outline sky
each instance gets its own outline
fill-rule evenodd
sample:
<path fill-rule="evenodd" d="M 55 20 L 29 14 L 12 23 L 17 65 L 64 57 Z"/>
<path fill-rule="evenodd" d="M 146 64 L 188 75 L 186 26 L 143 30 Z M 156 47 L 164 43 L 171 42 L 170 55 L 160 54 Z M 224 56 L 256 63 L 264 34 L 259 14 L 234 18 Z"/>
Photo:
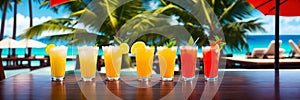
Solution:
<path fill-rule="evenodd" d="M 34 16 L 33 20 L 33 24 L 36 25 L 44 22 L 54 18 L 65 17 L 67 17 L 69 13 L 60 11 L 59 13 L 55 13 L 47 8 L 39 8 L 39 4 L 37 2 L 33 2 L 33 16 Z M 300 17 L 280 17 L 280 35 L 300 35 Z M 29 27 L 29 13 L 28 2 L 23 0 L 22 4 L 18 5 L 17 22 L 17 36 L 25 32 L 23 31 Z M 257 12 L 255 17 L 252 18 L 258 18 L 262 19 L 260 21 L 264 23 L 263 26 L 266 30 L 268 32 L 261 32 L 247 33 L 250 35 L 273 35 L 275 32 L 275 27 L 274 29 L 275 23 L 275 17 L 273 16 L 264 16 L 261 12 Z M 9 11 L 8 12 L 6 18 L 5 31 L 5 35 L 8 36 L 12 36 L 13 22 L 13 9 Z M 148 6 L 149 10 L 151 9 L 155 9 L 159 4 L 155 2 L 150 1 Z M 44 32 L 44 36 L 50 35 L 53 33 L 49 32 Z M 2 11 L 0 11 L 1 14 L 0 19 L 2 19 Z"/>
<path fill-rule="evenodd" d="M 33 12 L 33 25 L 37 25 L 54 18 L 65 17 L 69 16 L 68 15 L 68 13 L 62 13 L 62 11 L 56 13 L 52 11 L 47 8 L 39 8 L 39 6 L 38 2 L 33 2 L 33 8 L 32 6 Z M 17 36 L 18 36 L 23 33 L 28 27 L 29 29 L 29 13 L 28 2 L 27 0 L 25 1 L 23 0 L 21 4 L 18 5 L 17 14 Z M 9 9 L 6 15 L 5 28 L 5 36 L 9 36 L 12 37 L 13 29 L 13 7 L 10 11 Z M 51 32 L 45 32 L 44 36 L 51 35 Z M 1 14 L 0 19 L 1 21 L 2 19 L 2 11 L 0 11 Z M 31 0 L 34 1 L 36 0 Z M 1 27 L 1 23 L 0 25 Z"/>

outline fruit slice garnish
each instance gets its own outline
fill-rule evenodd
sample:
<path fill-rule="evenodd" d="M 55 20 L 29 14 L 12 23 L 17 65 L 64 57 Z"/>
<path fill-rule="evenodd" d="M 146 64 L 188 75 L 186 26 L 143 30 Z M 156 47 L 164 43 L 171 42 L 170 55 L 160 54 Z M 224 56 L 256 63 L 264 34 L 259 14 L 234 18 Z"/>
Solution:
<path fill-rule="evenodd" d="M 146 48 L 146 46 L 144 42 L 140 41 L 137 41 L 139 42 L 135 42 L 132 46 L 131 49 L 131 53 L 134 54 L 136 53 L 136 49 L 141 48 Z"/>
<path fill-rule="evenodd" d="M 215 50 L 216 49 L 220 50 L 220 48 L 218 44 L 210 47 Z"/>
<path fill-rule="evenodd" d="M 48 44 L 45 49 L 45 51 L 48 55 L 49 53 L 51 48 L 53 48 L 57 46 L 54 44 Z"/>
<path fill-rule="evenodd" d="M 216 49 L 220 50 L 227 44 L 224 42 L 222 42 L 222 38 L 220 38 L 217 36 L 215 36 L 215 41 L 213 40 L 209 40 L 210 43 L 210 47 L 211 45 L 212 49 Z"/>
<path fill-rule="evenodd" d="M 129 52 L 129 47 L 127 43 L 121 43 L 119 47 L 120 47 L 122 53 L 125 54 Z"/>

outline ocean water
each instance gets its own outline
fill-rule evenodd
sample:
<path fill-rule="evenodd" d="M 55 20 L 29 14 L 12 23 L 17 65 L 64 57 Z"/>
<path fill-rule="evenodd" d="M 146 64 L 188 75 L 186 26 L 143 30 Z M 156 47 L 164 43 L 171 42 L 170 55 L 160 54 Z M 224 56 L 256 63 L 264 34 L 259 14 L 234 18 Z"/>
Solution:
<path fill-rule="evenodd" d="M 267 48 L 271 41 L 275 39 L 274 35 L 250 35 L 249 37 L 248 35 L 247 41 L 249 45 L 249 50 L 235 51 L 231 51 L 231 50 L 227 48 L 225 52 L 227 54 L 241 55 L 245 55 L 248 52 L 253 52 L 251 51 L 255 48 Z M 292 50 L 292 48 L 288 42 L 289 39 L 292 39 L 297 45 L 300 41 L 300 35 L 280 35 L 280 40 L 282 40 L 282 45 L 279 47 L 285 49 L 285 53 L 283 54 L 288 55 Z M 31 53 L 37 56 L 41 56 L 48 55 L 47 53 L 46 55 L 44 48 L 33 48 Z M 76 47 L 69 47 L 68 50 L 68 56 L 73 56 L 78 54 L 77 49 Z M 16 54 L 22 56 L 25 54 L 26 50 L 27 49 L 16 49 Z M 6 56 L 8 53 L 8 49 L 3 49 L 2 54 L 2 55 Z M 103 53 L 101 49 L 99 49 L 99 55 L 103 55 Z M 202 53 L 202 51 L 200 47 L 199 49 L 199 53 Z"/>

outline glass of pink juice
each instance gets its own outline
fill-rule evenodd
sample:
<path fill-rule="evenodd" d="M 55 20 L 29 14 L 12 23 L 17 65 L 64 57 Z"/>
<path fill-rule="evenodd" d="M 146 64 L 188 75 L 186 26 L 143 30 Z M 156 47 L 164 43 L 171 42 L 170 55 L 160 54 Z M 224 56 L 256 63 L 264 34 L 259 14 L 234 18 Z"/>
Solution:
<path fill-rule="evenodd" d="M 196 46 L 182 46 L 180 47 L 181 63 L 181 69 L 183 80 L 186 81 L 193 80 L 195 77 L 195 73 L 196 63 L 197 57 L 198 47 Z"/>
<path fill-rule="evenodd" d="M 216 81 L 218 77 L 218 68 L 219 60 L 220 50 L 216 48 L 212 48 L 211 46 L 205 46 L 203 47 L 202 48 L 203 57 L 204 67 L 204 74 L 205 80 L 210 81 Z"/>

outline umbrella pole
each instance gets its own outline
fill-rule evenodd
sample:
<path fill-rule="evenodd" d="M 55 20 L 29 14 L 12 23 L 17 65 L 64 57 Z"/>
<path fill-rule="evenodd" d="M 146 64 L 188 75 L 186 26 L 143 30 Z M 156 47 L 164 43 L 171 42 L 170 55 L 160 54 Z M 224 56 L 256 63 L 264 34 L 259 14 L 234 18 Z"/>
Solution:
<path fill-rule="evenodd" d="M 279 20 L 280 6 L 280 0 L 276 0 L 276 7 L 275 22 L 275 60 L 274 67 L 275 71 L 278 71 L 279 69 Z"/>

